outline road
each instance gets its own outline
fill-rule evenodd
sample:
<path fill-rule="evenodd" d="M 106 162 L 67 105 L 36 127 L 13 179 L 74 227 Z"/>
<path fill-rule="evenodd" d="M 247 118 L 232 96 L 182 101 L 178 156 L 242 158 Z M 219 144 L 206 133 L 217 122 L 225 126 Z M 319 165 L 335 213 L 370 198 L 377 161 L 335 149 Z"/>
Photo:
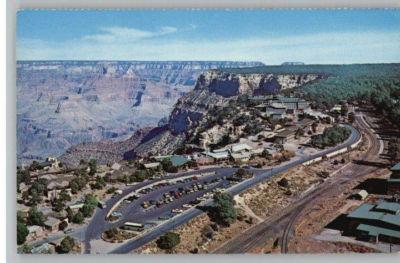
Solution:
<path fill-rule="evenodd" d="M 347 125 L 347 127 L 351 129 L 352 132 L 349 138 L 342 144 L 309 156 L 303 156 L 297 159 L 263 171 L 259 170 L 255 170 L 255 176 L 231 187 L 227 191 L 234 195 L 239 193 L 263 181 L 272 176 L 283 172 L 303 163 L 326 155 L 326 154 L 334 152 L 340 149 L 349 147 L 361 138 L 361 134 L 354 127 Z M 123 253 L 127 253 L 147 243 L 168 231 L 169 231 L 203 213 L 201 210 L 192 208 L 166 222 L 143 234 L 139 237 L 133 240 L 127 242 L 110 252 L 119 254 Z M 219 169 L 227 169 L 226 172 L 231 173 L 235 172 L 234 168 L 209 168 L 218 173 L 222 171 Z M 212 204 L 212 200 L 209 200 L 202 205 L 208 205 Z M 99 236 L 102 232 L 98 232 L 90 236 Z M 90 247 L 85 251 L 90 254 Z M 86 245 L 90 240 L 90 238 L 85 241 Z M 96 229 L 102 228 L 101 226 L 97 226 Z M 197 171 L 198 173 L 202 171 Z"/>
<path fill-rule="evenodd" d="M 280 242 L 282 253 L 288 253 L 288 244 L 294 232 L 293 227 L 296 221 L 306 209 L 313 206 L 311 205 L 323 195 L 333 189 L 340 189 L 340 186 L 350 181 L 361 177 L 375 169 L 370 167 L 352 164 L 347 166 L 345 175 L 341 176 L 337 176 L 329 179 L 304 195 L 297 201 L 285 208 L 279 213 L 269 218 L 263 222 L 245 231 L 235 238 L 230 240 L 214 252 L 219 254 L 240 253 L 247 253 L 252 250 L 263 246 L 274 237 L 280 236 Z M 356 122 L 360 130 L 362 130 L 370 142 L 370 146 L 364 157 L 365 159 L 375 158 L 379 153 L 379 142 L 376 136 L 372 133 L 363 120 L 361 116 L 356 116 Z"/>

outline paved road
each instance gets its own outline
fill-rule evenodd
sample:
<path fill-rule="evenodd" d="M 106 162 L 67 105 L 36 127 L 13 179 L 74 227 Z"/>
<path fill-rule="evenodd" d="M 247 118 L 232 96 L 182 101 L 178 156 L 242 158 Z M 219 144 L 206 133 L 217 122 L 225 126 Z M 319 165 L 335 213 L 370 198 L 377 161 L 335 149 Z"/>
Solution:
<path fill-rule="evenodd" d="M 234 195 L 235 195 L 263 181 L 272 176 L 288 170 L 300 164 L 317 158 L 325 156 L 325 155 L 350 146 L 361 138 L 361 133 L 353 127 L 349 125 L 346 125 L 352 132 L 349 138 L 342 144 L 309 156 L 304 156 L 293 161 L 279 165 L 280 166 L 272 167 L 267 171 L 261 172 L 260 170 L 256 170 L 256 175 L 252 178 L 244 181 L 228 189 L 227 191 Z M 127 242 L 110 252 L 115 253 L 119 254 L 127 253 L 137 248 L 142 246 L 166 232 L 171 230 L 197 216 L 203 213 L 201 210 L 192 208 L 177 216 L 167 222 L 156 227 L 152 230 L 142 235 L 138 238 Z M 209 200 L 202 205 L 212 205 L 212 200 Z M 230 173 L 234 173 L 233 169 Z"/>
<path fill-rule="evenodd" d="M 261 247 L 273 238 L 280 235 L 282 253 L 288 253 L 288 244 L 293 234 L 293 226 L 297 219 L 304 213 L 306 207 L 312 207 L 313 202 L 318 199 L 323 195 L 333 189 L 339 189 L 341 185 L 356 179 L 356 178 L 364 176 L 370 167 L 361 167 L 352 163 L 350 167 L 346 167 L 346 175 L 336 178 L 330 178 L 318 187 L 307 193 L 294 203 L 283 209 L 278 213 L 259 224 L 249 229 L 236 238 L 232 239 L 214 252 L 219 254 L 236 253 L 246 253 L 256 248 Z M 369 132 L 367 127 L 363 123 L 361 117 L 357 117 L 357 123 L 363 131 L 365 131 L 371 143 L 371 146 L 364 157 L 369 158 L 376 155 L 379 151 L 379 145 L 375 136 Z"/>

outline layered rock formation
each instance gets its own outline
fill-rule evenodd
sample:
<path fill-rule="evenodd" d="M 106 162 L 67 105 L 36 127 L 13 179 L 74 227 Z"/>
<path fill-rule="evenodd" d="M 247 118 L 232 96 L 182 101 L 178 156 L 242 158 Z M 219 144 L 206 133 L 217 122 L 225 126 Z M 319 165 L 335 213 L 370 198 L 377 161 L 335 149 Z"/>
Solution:
<path fill-rule="evenodd" d="M 144 127 L 157 127 L 158 124 L 165 125 L 168 116 L 178 98 L 184 95 L 192 90 L 199 74 L 206 70 L 227 67 L 240 67 L 259 66 L 263 63 L 253 62 L 143 62 L 138 61 L 118 62 L 94 61 L 18 61 L 17 66 L 17 155 L 19 163 L 27 163 L 35 159 L 41 160 L 49 156 L 59 156 L 68 148 L 78 156 L 77 149 L 86 148 L 86 153 L 81 157 L 87 157 L 97 151 L 90 145 L 71 147 L 84 142 L 94 142 L 106 140 L 115 141 L 122 141 L 130 137 L 136 131 Z M 112 159 L 118 159 L 126 149 L 121 149 Z M 109 148 L 109 143 L 100 142 L 99 151 L 105 146 Z"/>

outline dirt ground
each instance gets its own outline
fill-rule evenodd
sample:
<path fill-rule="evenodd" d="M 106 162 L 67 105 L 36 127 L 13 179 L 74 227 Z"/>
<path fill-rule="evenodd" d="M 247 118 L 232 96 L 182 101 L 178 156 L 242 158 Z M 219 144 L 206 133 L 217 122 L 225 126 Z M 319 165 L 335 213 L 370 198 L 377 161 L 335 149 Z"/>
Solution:
<path fill-rule="evenodd" d="M 180 244 L 171 251 L 166 251 L 158 248 L 155 240 L 138 249 L 133 251 L 133 253 L 155 254 L 170 253 L 178 254 L 183 253 L 207 253 L 213 250 L 223 243 L 232 238 L 235 234 L 243 231 L 248 228 L 252 224 L 247 220 L 238 221 L 238 220 L 229 227 L 219 227 L 218 231 L 212 231 L 212 238 L 208 238 L 201 234 L 203 229 L 211 227 L 214 223 L 210 221 L 208 215 L 204 214 L 193 219 L 186 224 L 179 227 L 173 232 L 180 234 L 181 241 Z"/>

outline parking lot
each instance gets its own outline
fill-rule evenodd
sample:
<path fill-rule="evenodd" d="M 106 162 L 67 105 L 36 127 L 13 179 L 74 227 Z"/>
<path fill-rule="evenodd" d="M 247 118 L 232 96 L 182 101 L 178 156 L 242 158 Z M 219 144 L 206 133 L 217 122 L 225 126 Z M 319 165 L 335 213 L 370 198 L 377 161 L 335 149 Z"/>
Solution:
<path fill-rule="evenodd" d="M 126 198 L 115 208 L 111 214 L 112 219 L 121 223 L 131 221 L 139 223 L 159 223 L 160 221 L 167 220 L 180 213 L 212 197 L 215 192 L 220 191 L 240 181 L 232 175 L 228 176 L 220 176 L 214 173 L 213 175 L 201 176 L 195 175 L 185 178 L 158 183 L 139 190 L 134 194 Z"/>

